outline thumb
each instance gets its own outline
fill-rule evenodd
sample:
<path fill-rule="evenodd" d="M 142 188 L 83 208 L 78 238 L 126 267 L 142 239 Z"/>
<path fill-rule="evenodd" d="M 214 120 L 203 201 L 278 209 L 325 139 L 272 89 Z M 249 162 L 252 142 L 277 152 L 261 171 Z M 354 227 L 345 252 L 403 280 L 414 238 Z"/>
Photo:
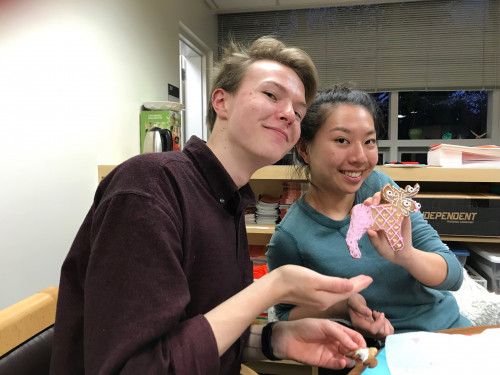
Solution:
<path fill-rule="evenodd" d="M 318 289 L 326 291 L 332 293 L 337 293 L 341 294 L 350 292 L 354 289 L 354 285 L 352 281 L 348 279 L 328 276 L 322 276 Z"/>
<path fill-rule="evenodd" d="M 370 277 L 365 275 L 359 275 L 348 279 L 352 282 L 353 286 L 353 290 L 356 294 L 357 293 L 362 290 L 369 286 L 373 281 L 374 280 Z"/>

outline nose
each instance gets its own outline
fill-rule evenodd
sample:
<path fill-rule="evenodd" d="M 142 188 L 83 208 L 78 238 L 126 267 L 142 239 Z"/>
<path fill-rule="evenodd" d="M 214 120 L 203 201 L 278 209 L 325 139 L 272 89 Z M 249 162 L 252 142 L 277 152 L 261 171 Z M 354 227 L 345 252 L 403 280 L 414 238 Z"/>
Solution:
<path fill-rule="evenodd" d="M 358 163 L 359 164 L 365 163 L 369 160 L 368 159 L 365 152 L 364 146 L 361 142 L 357 142 L 353 144 L 350 150 L 349 161 L 354 164 Z"/>
<path fill-rule="evenodd" d="M 293 124 L 295 120 L 296 114 L 295 116 L 295 111 L 291 102 L 289 101 L 285 101 L 287 102 L 284 102 L 280 109 L 280 120 L 284 120 L 285 121 L 289 124 Z"/>

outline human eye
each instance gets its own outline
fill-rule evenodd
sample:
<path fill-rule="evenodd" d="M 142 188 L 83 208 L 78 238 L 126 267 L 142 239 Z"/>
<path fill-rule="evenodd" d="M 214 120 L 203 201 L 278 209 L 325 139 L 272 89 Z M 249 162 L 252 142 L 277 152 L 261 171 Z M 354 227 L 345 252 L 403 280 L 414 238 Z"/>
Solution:
<path fill-rule="evenodd" d="M 297 111 L 295 111 L 295 115 L 299 121 L 301 121 L 303 117 L 301 113 Z"/>
<path fill-rule="evenodd" d="M 335 142 L 341 144 L 347 144 L 349 143 L 347 139 L 342 137 L 339 137 L 335 139 Z"/>
<path fill-rule="evenodd" d="M 271 92 L 267 91 L 264 91 L 264 94 L 270 98 L 274 100 L 276 100 L 277 99 L 275 95 Z"/>
<path fill-rule="evenodd" d="M 370 145 L 376 145 L 377 143 L 376 139 L 374 138 L 372 138 L 368 140 L 365 143 L 365 144 Z"/>

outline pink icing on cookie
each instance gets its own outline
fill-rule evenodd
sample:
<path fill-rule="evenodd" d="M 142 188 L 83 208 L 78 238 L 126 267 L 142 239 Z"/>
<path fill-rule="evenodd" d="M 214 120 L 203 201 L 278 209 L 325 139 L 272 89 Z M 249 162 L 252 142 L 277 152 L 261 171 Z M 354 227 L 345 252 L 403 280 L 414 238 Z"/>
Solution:
<path fill-rule="evenodd" d="M 410 212 L 417 212 L 420 208 L 420 204 L 408 198 L 417 194 L 419 190 L 418 183 L 414 187 L 408 186 L 404 189 L 395 187 L 387 183 L 382 189 L 382 200 L 389 203 L 382 204 L 374 206 L 369 206 L 362 204 L 355 205 L 351 212 L 350 225 L 346 237 L 346 243 L 353 258 L 361 258 L 361 253 L 358 246 L 359 240 L 367 230 L 383 230 L 393 251 L 404 249 L 404 241 L 401 232 L 401 224 L 404 216 L 408 216 Z"/>

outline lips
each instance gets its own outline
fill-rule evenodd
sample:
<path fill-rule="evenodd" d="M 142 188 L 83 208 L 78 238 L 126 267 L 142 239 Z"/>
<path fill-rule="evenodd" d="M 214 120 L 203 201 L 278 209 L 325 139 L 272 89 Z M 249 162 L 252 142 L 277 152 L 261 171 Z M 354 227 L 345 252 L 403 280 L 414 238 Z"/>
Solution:
<path fill-rule="evenodd" d="M 288 141 L 288 134 L 286 132 L 279 128 L 271 127 L 268 126 L 265 128 L 273 131 L 277 133 L 286 141 Z"/>

